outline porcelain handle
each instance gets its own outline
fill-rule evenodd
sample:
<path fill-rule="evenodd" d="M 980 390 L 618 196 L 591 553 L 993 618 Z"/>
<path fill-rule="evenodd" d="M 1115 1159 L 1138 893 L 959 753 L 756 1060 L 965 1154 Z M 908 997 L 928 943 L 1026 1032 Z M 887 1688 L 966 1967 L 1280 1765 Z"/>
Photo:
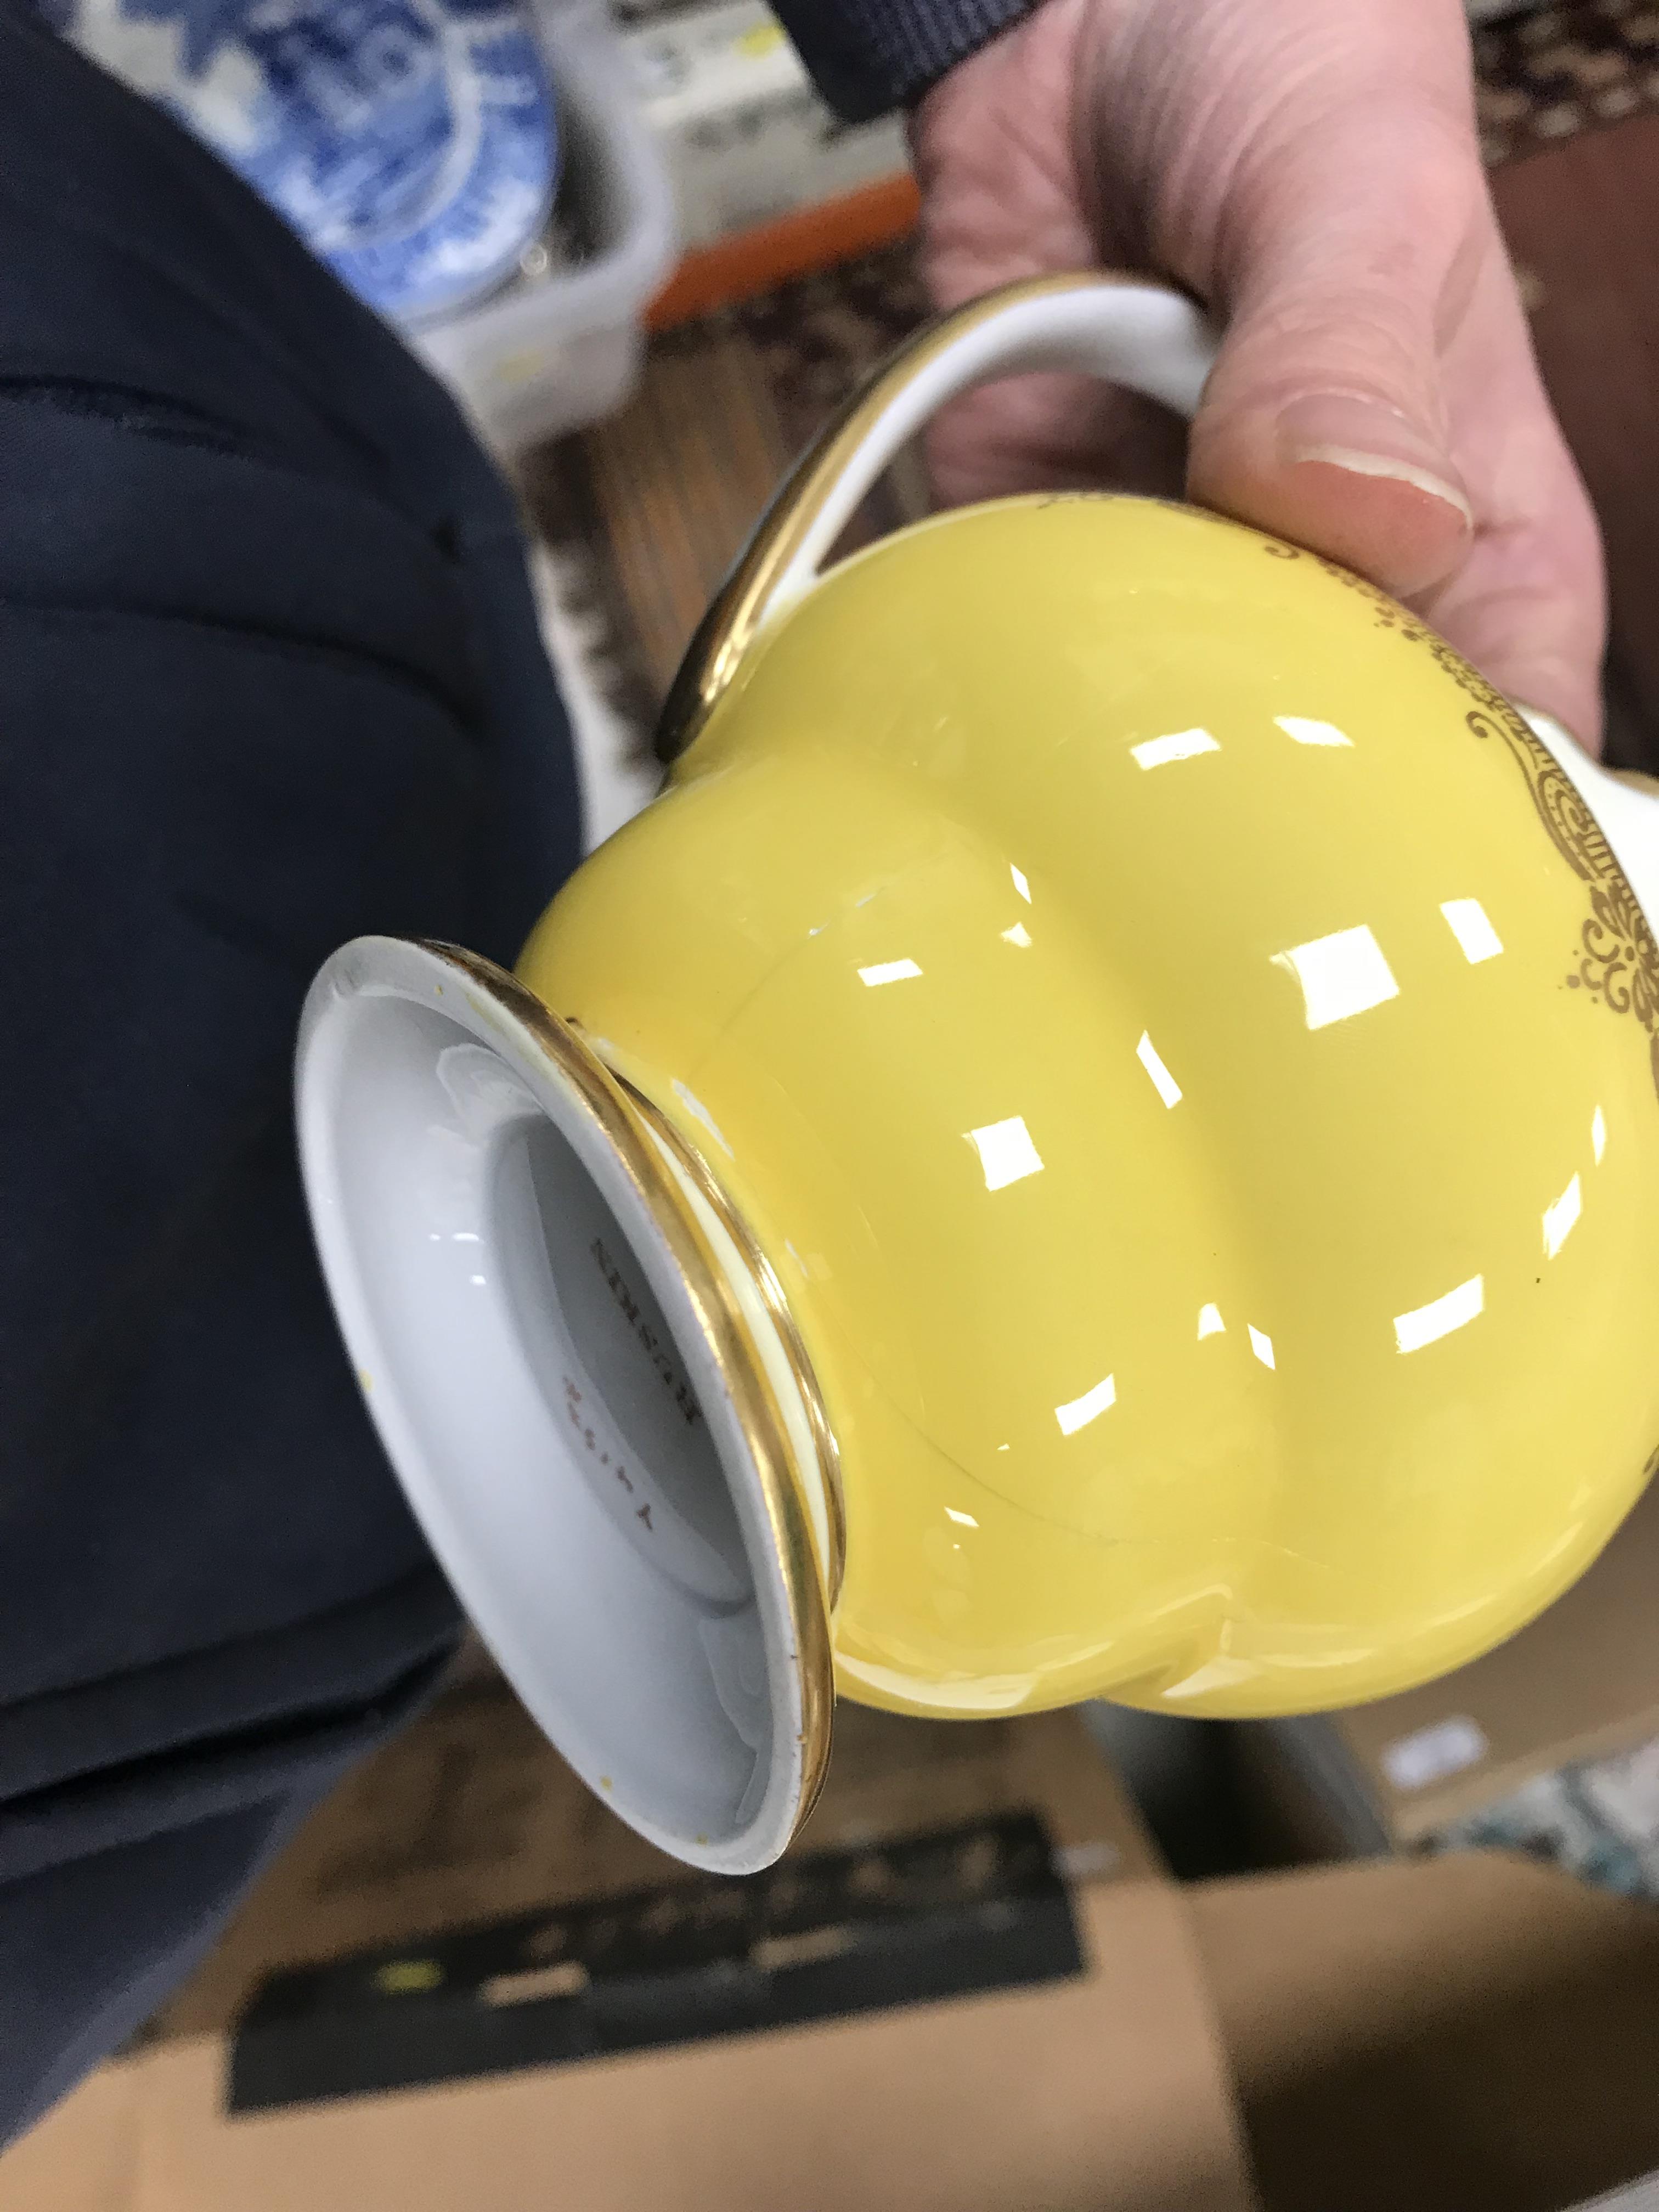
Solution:
<path fill-rule="evenodd" d="M 1145 394 L 1187 416 L 1194 413 L 1215 355 L 1215 338 L 1201 312 L 1185 296 L 1158 284 L 1103 273 L 1027 279 L 988 295 L 924 328 L 852 396 L 811 447 L 778 491 L 693 639 L 658 721 L 657 751 L 670 761 L 692 743 L 759 634 L 811 588 L 830 551 L 863 498 L 897 453 L 941 407 L 971 387 L 1000 377 L 1042 369 L 1089 374 Z"/>

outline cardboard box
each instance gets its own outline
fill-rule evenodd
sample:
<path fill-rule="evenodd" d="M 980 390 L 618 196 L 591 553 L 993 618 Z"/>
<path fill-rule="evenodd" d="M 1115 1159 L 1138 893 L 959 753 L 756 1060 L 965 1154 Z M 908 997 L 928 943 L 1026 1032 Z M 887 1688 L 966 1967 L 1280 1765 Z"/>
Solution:
<path fill-rule="evenodd" d="M 830 1784 L 796 1851 L 770 1877 L 724 1885 L 690 1877 L 620 1826 L 570 1776 L 488 1672 L 466 1681 L 329 1802 L 254 1896 L 213 1960 L 130 2055 L 98 2075 L 0 2161 L 3 2212 L 1562 2212 L 1659 2165 L 1659 1912 L 1490 1852 L 1309 1869 L 1175 1888 L 1110 1771 L 1072 1716 L 980 1724 L 915 1724 L 846 1708 Z"/>
<path fill-rule="evenodd" d="M 1591 1888 L 1556 1869 L 1482 1852 L 1319 1869 L 1203 1885 L 1190 1894 L 1207 1987 L 1231 2057 L 1262 2194 L 1273 2212 L 1562 2212 L 1659 2166 L 1659 1911 Z"/>
<path fill-rule="evenodd" d="M 629 27 L 624 40 L 647 122 L 664 153 L 674 185 L 684 258 L 650 313 L 653 327 L 662 328 L 884 244 L 913 227 L 919 208 L 902 118 L 891 115 L 853 126 L 840 120 L 823 100 L 775 16 L 757 0 L 715 0 Z"/>
<path fill-rule="evenodd" d="M 1547 1775 L 1637 1752 L 1659 1738 L 1659 1485 L 1649 1490 L 1589 1571 L 1532 1626 L 1472 1665 L 1403 1695 L 1319 1718 L 1242 1725 L 1235 1738 L 1241 1780 L 1264 1844 L 1277 1856 L 1300 1860 L 1417 1849 L 1444 1838 L 1498 1840 L 1504 1830 L 1469 1826 Z M 1659 1753 L 1603 1791 L 1633 1854 L 1645 1827 L 1659 1889 Z M 1511 1824 L 1517 1844 L 1542 1838 L 1554 1791 L 1545 1789 L 1532 1826 L 1521 1803 Z M 1563 1854 L 1589 1874 L 1595 1870 L 1563 1833 Z"/>
<path fill-rule="evenodd" d="M 0 2161 L 4 2212 L 1247 2212 L 1255 2202 L 1188 1919 L 1132 1809 L 1075 1717 L 932 1725 L 845 1709 L 830 1784 L 796 1850 L 772 1873 L 740 1884 L 692 1878 L 619 1826 L 571 1777 L 497 1681 L 468 1681 L 329 1802 L 254 1897 L 206 1969 L 126 2058 L 106 2068 Z"/>

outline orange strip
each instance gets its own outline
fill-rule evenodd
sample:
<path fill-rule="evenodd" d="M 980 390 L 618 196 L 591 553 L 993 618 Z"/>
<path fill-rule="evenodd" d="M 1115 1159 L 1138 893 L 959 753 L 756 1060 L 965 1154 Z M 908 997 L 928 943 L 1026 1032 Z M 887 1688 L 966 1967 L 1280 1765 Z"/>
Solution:
<path fill-rule="evenodd" d="M 715 242 L 687 255 L 646 312 L 646 327 L 656 332 L 770 289 L 784 281 L 822 270 L 895 240 L 914 228 L 920 210 L 919 192 L 911 174 L 902 173 Z"/>

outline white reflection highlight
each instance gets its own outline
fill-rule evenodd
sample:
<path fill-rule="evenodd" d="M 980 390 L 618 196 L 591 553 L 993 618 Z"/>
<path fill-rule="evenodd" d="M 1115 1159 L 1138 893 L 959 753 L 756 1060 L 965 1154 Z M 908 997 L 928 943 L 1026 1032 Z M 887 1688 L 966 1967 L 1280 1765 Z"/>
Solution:
<path fill-rule="evenodd" d="M 1149 1034 L 1143 1032 L 1137 1048 L 1137 1056 L 1146 1070 L 1165 1107 L 1172 1108 L 1182 1100 L 1183 1093 L 1151 1041 Z"/>
<path fill-rule="evenodd" d="M 1582 1210 L 1581 1178 L 1576 1172 L 1559 1198 L 1543 1212 L 1542 1222 L 1544 1243 L 1547 1256 L 1552 1258 L 1557 1255 L 1579 1218 Z"/>
<path fill-rule="evenodd" d="M 1217 1304 L 1208 1302 L 1200 1309 L 1198 1318 L 1197 1333 L 1198 1340 L 1201 1341 L 1214 1334 L 1225 1333 L 1225 1324 Z"/>
<path fill-rule="evenodd" d="M 1273 957 L 1273 963 L 1292 974 L 1302 989 L 1308 1029 L 1317 1030 L 1357 1015 L 1399 995 L 1399 988 L 1370 926 L 1360 925 L 1292 948 Z"/>
<path fill-rule="evenodd" d="M 980 1525 L 975 1517 L 965 1512 L 948 1507 L 945 1509 L 947 1518 L 956 1524 L 977 1530 Z"/>
<path fill-rule="evenodd" d="M 1189 1675 L 1161 1689 L 1160 1697 L 1168 1699 L 1181 1699 L 1233 1687 L 1251 1680 L 1258 1669 L 1249 1659 L 1220 1655 L 1211 1659 Z"/>
<path fill-rule="evenodd" d="M 1401 1354 L 1416 1351 L 1468 1324 L 1484 1311 L 1484 1276 L 1478 1275 L 1427 1304 L 1394 1318 L 1397 1349 Z"/>
<path fill-rule="evenodd" d="M 1196 727 L 1142 742 L 1130 748 L 1132 757 L 1143 770 L 1220 750 L 1218 743 L 1206 729 Z"/>
<path fill-rule="evenodd" d="M 1603 1109 L 1598 1105 L 1594 1113 L 1591 1127 L 1591 1134 L 1594 1162 L 1599 1165 L 1603 1158 L 1607 1139 L 1607 1127 Z"/>
<path fill-rule="evenodd" d="M 1016 1116 L 968 1132 L 967 1139 L 978 1152 L 987 1189 L 994 1191 L 1043 1170 L 1043 1164 L 1021 1116 Z"/>
<path fill-rule="evenodd" d="M 1068 1436 L 1091 1422 L 1115 1403 L 1115 1376 L 1109 1375 L 1091 1389 L 1075 1400 L 1055 1408 L 1055 1418 L 1063 1434 Z"/>
<path fill-rule="evenodd" d="M 1476 964 L 1503 953 L 1504 945 L 1480 902 L 1472 898 L 1442 902 L 1440 910 L 1470 964 Z"/>
<path fill-rule="evenodd" d="M 1352 748 L 1353 741 L 1335 726 L 1322 720 L 1286 715 L 1273 717 L 1275 726 L 1298 744 L 1315 746 Z"/>
<path fill-rule="evenodd" d="M 897 960 L 860 967 L 857 972 L 866 987 L 874 988 L 896 981 L 921 976 L 923 971 L 913 959 L 902 958 Z"/>
<path fill-rule="evenodd" d="M 1246 1324 L 1253 1353 L 1262 1364 L 1271 1370 L 1275 1369 L 1276 1364 L 1272 1340 L 1266 1333 L 1251 1325 Z"/>
<path fill-rule="evenodd" d="M 928 1683 L 926 1692 L 927 1711 L 953 1711 L 972 1715 L 992 1711 L 1012 1711 L 1030 1700 L 1038 1678 L 1031 1674 L 975 1675 L 961 1682 L 939 1681 Z M 878 1702 L 893 1701 L 902 1711 L 914 1711 L 916 1692 L 914 1676 L 902 1669 L 888 1668 L 837 1651 L 836 1662 L 839 1672 L 878 1692 Z"/>
<path fill-rule="evenodd" d="M 1027 878 L 1018 867 L 1011 864 L 1010 872 L 1013 885 L 1018 896 L 1028 903 L 1031 903 L 1031 894 Z"/>
<path fill-rule="evenodd" d="M 1023 924 L 1018 923 L 1000 933 L 1004 940 L 1019 948 L 1030 948 L 1033 940 Z"/>
<path fill-rule="evenodd" d="M 672 1086 L 675 1094 L 729 1156 L 732 1156 L 732 1148 L 724 1136 L 709 1111 L 683 1081 L 675 1079 Z"/>

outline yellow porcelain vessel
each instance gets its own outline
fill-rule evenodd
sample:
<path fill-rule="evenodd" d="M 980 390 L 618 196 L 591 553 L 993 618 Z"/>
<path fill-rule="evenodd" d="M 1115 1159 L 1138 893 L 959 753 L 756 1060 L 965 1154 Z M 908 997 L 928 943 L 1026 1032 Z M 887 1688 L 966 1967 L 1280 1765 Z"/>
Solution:
<path fill-rule="evenodd" d="M 1381 594 L 1300 550 L 1194 510 L 1128 497 L 1069 495 L 1002 501 L 908 528 L 801 588 L 779 583 L 778 517 L 701 641 L 673 711 L 684 745 L 662 797 L 589 860 L 548 910 L 518 969 L 560 1038 L 720 1217 L 782 1333 L 793 1385 L 819 1437 L 805 1509 L 817 1595 L 793 1591 L 796 1663 L 810 1673 L 815 1606 L 841 1694 L 917 1714 L 1000 1714 L 1097 1696 L 1192 1715 L 1261 1717 L 1372 1699 L 1461 1663 L 1510 1634 L 1582 1572 L 1642 1489 L 1659 1442 L 1659 956 L 1629 877 L 1650 881 L 1653 803 L 1540 735 L 1438 639 Z M 1085 285 L 1028 289 L 994 313 L 1101 314 L 1121 304 Z M 923 371 L 890 370 L 879 413 Z"/>
<path fill-rule="evenodd" d="M 769 1257 L 813 1364 L 839 1443 L 850 1538 L 834 1638 L 838 1687 L 866 1700 L 921 1712 L 1009 1711 L 1097 1695 L 1214 1716 L 1279 1713 L 1370 1699 L 1466 1661 L 1519 1626 L 1583 1571 L 1640 1490 L 1659 1434 L 1659 1105 L 1650 971 L 1631 895 L 1571 847 L 1570 786 L 1527 726 L 1434 638 L 1342 573 L 1199 512 L 1110 496 L 1012 501 L 920 526 L 834 570 L 756 653 L 653 806 L 590 860 L 547 914 L 519 972 L 696 1147 Z"/>

